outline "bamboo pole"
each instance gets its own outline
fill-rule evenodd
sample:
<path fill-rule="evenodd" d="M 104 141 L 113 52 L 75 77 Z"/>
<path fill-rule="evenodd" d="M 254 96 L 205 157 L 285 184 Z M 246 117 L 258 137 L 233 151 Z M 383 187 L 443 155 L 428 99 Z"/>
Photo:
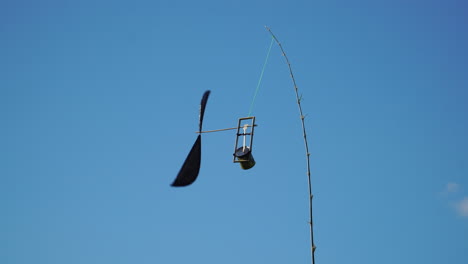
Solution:
<path fill-rule="evenodd" d="M 305 126 L 305 117 L 303 113 L 301 105 L 301 101 L 302 97 L 299 96 L 298 89 L 292 70 L 291 65 L 281 44 L 273 33 L 270 28 L 266 27 L 266 28 L 274 39 L 280 48 L 283 56 L 284 56 L 289 69 L 290 74 L 294 87 L 296 97 L 296 101 L 298 106 L 302 128 L 303 135 L 305 146 L 306 157 L 307 167 L 308 187 L 309 195 L 309 220 L 310 230 L 311 252 L 312 264 L 315 264 L 315 251 L 316 247 L 314 243 L 313 228 L 313 223 L 312 219 L 313 214 L 312 205 L 312 199 L 313 199 L 311 178 L 310 165 L 310 156 Z"/>

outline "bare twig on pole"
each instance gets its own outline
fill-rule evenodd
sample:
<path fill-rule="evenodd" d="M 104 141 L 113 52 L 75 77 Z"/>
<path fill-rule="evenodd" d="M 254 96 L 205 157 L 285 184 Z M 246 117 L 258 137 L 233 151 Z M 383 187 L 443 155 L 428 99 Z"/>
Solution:
<path fill-rule="evenodd" d="M 312 264 L 315 264 L 315 257 L 314 255 L 316 247 L 314 243 L 313 230 L 312 211 L 313 213 L 312 206 L 312 201 L 313 197 L 312 192 L 311 176 L 310 167 L 310 155 L 308 147 L 308 143 L 306 134 L 305 123 L 305 117 L 302 110 L 301 103 L 302 96 L 299 96 L 298 89 L 292 70 L 291 65 L 281 44 L 274 34 L 272 32 L 267 26 L 266 28 L 274 39 L 280 48 L 283 56 L 284 56 L 289 69 L 290 75 L 293 82 L 294 88 L 295 93 L 300 115 L 305 146 L 307 166 L 308 187 L 309 193 L 309 216 L 310 216 L 309 220 L 310 228 L 311 250 Z"/>

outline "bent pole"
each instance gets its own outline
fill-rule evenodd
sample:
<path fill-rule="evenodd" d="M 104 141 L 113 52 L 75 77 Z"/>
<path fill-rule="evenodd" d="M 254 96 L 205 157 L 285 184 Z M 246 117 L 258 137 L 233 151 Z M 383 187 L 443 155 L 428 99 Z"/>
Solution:
<path fill-rule="evenodd" d="M 310 166 L 310 156 L 307 139 L 305 125 L 305 117 L 303 113 L 301 105 L 301 101 L 302 97 L 299 96 L 298 89 L 292 70 L 291 65 L 281 44 L 271 30 L 271 29 L 265 26 L 268 31 L 276 42 L 281 50 L 282 54 L 284 57 L 289 69 L 290 74 L 293 84 L 296 97 L 296 101 L 298 106 L 302 127 L 302 131 L 304 140 L 306 157 L 307 167 L 308 186 L 309 196 L 309 218 L 310 232 L 311 248 L 311 252 L 312 264 L 315 264 L 315 257 L 314 255 L 316 247 L 314 243 L 312 213 L 313 212 L 312 207 L 312 198 L 313 200 L 312 189 L 311 177 Z"/>

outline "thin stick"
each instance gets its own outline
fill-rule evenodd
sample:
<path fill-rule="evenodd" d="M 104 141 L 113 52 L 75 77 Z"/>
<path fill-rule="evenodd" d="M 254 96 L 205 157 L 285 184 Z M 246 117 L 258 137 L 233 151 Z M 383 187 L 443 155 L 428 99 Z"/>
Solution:
<path fill-rule="evenodd" d="M 229 128 L 221 129 L 206 131 L 198 131 L 195 133 L 207 133 L 216 132 L 229 130 L 233 130 L 239 128 L 237 127 L 232 127 L 234 128 Z M 251 127 L 251 125 L 247 125 L 247 127 Z M 257 124 L 253 125 L 256 126 L 257 126 Z"/>
<path fill-rule="evenodd" d="M 302 126 L 302 130 L 304 139 L 306 155 L 307 165 L 308 188 L 309 192 L 309 215 L 310 217 L 309 222 L 310 228 L 311 250 L 312 264 L 315 264 L 315 257 L 314 255 L 316 247 L 314 243 L 313 231 L 312 210 L 312 201 L 313 197 L 312 192 L 311 176 L 310 169 L 310 155 L 308 147 L 308 143 L 306 135 L 305 122 L 305 117 L 302 110 L 301 103 L 301 97 L 299 96 L 298 89 L 292 70 L 291 65 L 281 44 L 274 34 L 272 32 L 267 26 L 266 28 L 274 39 L 280 48 L 283 56 L 284 56 L 289 69 L 290 75 L 292 79 L 293 84 L 300 115 Z"/>

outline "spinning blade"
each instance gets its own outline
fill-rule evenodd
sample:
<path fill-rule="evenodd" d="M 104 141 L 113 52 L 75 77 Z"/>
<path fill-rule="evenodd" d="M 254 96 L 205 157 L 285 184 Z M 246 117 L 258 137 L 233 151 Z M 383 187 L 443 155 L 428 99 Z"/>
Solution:
<path fill-rule="evenodd" d="M 199 173 L 201 161 L 201 134 L 199 134 L 187 157 L 178 174 L 171 186 L 176 187 L 181 187 L 189 185 L 193 183 L 196 179 Z M 204 115 L 205 109 L 210 92 L 209 90 L 204 93 L 202 98 L 200 106 L 199 121 L 199 132 L 203 131 L 202 130 L 202 126 Z"/>

